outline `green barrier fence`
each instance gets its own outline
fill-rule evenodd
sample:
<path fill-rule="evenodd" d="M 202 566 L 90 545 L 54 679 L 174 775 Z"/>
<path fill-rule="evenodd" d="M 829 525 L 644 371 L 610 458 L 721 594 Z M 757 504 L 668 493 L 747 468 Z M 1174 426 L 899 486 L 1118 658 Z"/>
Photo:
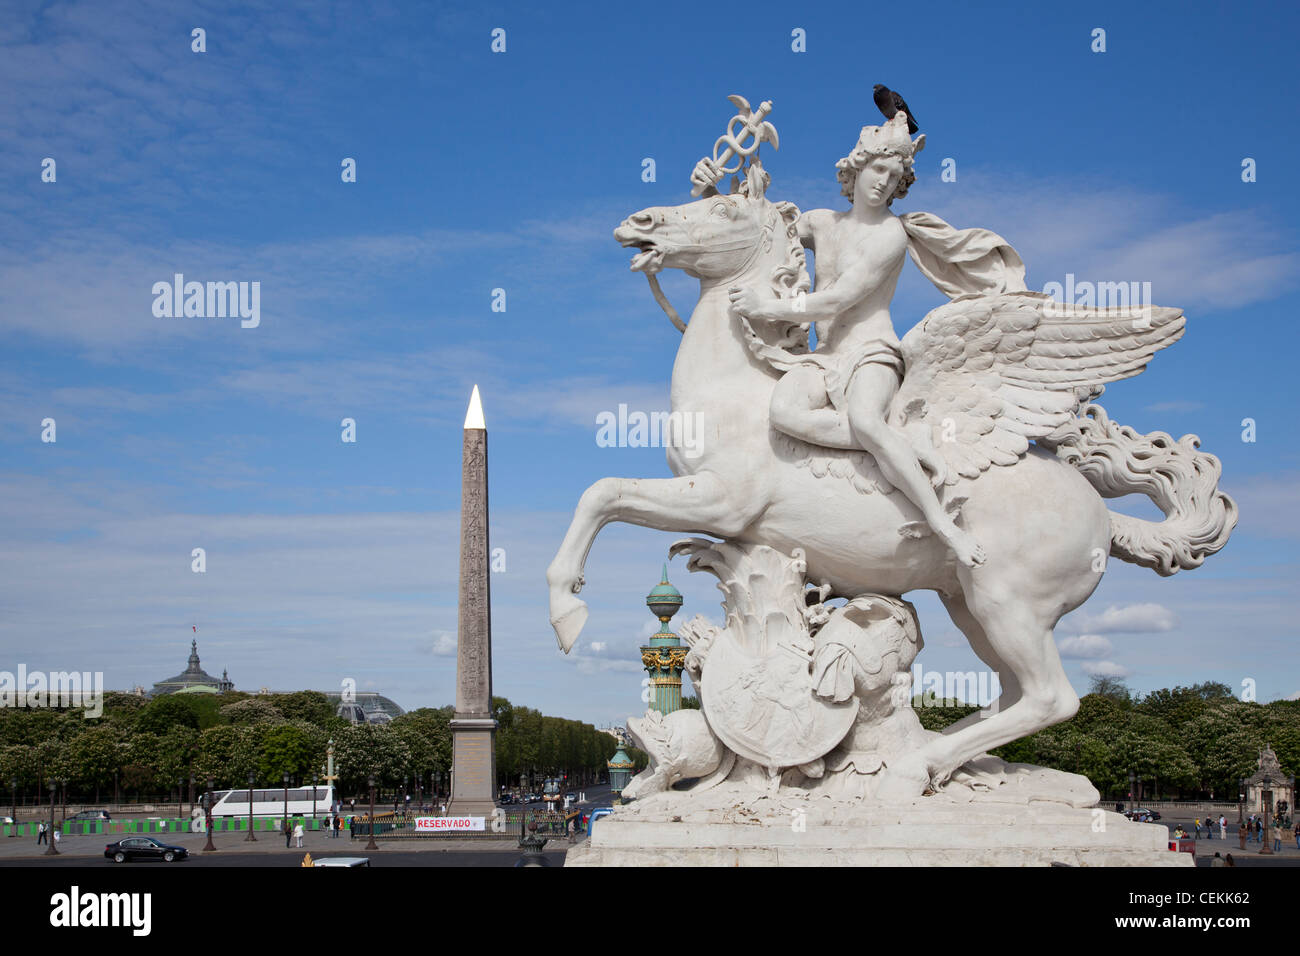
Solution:
<path fill-rule="evenodd" d="M 62 834 L 75 836 L 92 835 L 122 836 L 136 834 L 170 834 L 202 832 L 202 828 L 193 828 L 191 818 L 129 819 L 101 821 L 55 821 Z M 15 824 L 4 824 L 0 829 L 0 838 L 15 837 L 37 837 L 40 820 Z M 245 818 L 213 819 L 213 832 L 247 832 L 249 821 Z M 254 832 L 281 832 L 281 818 L 253 818 Z M 318 830 L 322 829 L 320 820 L 301 820 L 305 829 Z M 297 818 L 290 818 L 291 827 Z"/>

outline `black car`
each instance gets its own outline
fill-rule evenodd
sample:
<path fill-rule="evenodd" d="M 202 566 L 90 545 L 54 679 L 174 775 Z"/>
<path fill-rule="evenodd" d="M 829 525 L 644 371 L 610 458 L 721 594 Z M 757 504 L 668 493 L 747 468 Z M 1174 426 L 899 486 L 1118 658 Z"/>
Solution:
<path fill-rule="evenodd" d="M 154 838 L 141 836 L 127 838 L 107 846 L 105 850 L 105 857 L 119 863 L 135 859 L 172 861 L 187 858 L 189 852 L 186 848 L 162 843 Z"/>
<path fill-rule="evenodd" d="M 1128 818 L 1136 822 L 1152 822 L 1161 819 L 1161 814 L 1157 811 L 1146 808 L 1136 808 L 1125 813 Z"/>

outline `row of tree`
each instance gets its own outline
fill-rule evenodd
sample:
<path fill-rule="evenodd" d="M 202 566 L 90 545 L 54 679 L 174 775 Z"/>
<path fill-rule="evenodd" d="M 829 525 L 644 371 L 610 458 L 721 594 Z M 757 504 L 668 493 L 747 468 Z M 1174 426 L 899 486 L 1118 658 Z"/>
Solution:
<path fill-rule="evenodd" d="M 201 792 L 211 778 L 218 788 L 245 785 L 251 772 L 259 786 L 278 786 L 287 772 L 295 785 L 323 776 L 328 743 L 332 738 L 340 793 L 363 793 L 372 775 L 380 788 L 440 786 L 444 791 L 451 766 L 451 707 L 418 709 L 380 725 L 354 725 L 337 715 L 328 698 L 317 692 L 304 692 L 257 696 L 234 692 L 218 695 L 180 694 L 147 699 L 125 694 L 107 693 L 101 718 L 87 719 L 82 710 L 0 709 L 0 786 L 15 783 L 20 794 L 42 796 L 49 781 L 61 782 L 73 799 L 101 801 L 104 796 L 148 798 L 188 789 L 191 776 Z M 602 775 L 616 745 L 613 738 L 588 724 L 548 716 L 498 697 L 492 701 L 500 725 L 496 747 L 498 779 L 510 785 L 523 775 L 566 775 L 580 782 Z"/>
<path fill-rule="evenodd" d="M 1039 765 L 1086 775 L 1107 799 L 1122 799 L 1129 791 L 1129 773 L 1139 781 L 1135 799 L 1192 798 L 1237 799 L 1239 780 L 1255 774 L 1261 749 L 1271 745 L 1286 773 L 1300 769 L 1300 701 L 1249 702 L 1236 699 L 1228 685 L 1212 682 L 1136 695 L 1115 678 L 1096 678 L 1072 719 L 992 751 L 1003 759 Z M 935 731 L 977 709 L 970 706 L 935 706 L 935 700 L 913 702 L 923 725 Z"/>
<path fill-rule="evenodd" d="M 74 798 L 100 801 L 105 795 L 151 797 L 184 789 L 192 775 L 201 791 L 212 778 L 219 787 L 243 785 L 251 771 L 260 786 L 278 786 L 286 772 L 297 785 L 321 774 L 328 741 L 333 738 L 340 791 L 362 794 L 371 775 L 384 788 L 444 785 L 451 767 L 451 707 L 418 709 L 381 725 L 356 725 L 338 717 L 326 695 L 308 691 L 277 695 L 167 695 L 151 699 L 108 693 L 101 718 L 85 719 L 83 710 L 0 709 L 0 786 L 16 781 L 20 793 L 43 795 L 47 780 L 63 781 Z M 1126 795 L 1130 772 L 1139 779 L 1138 799 L 1200 797 L 1235 799 L 1239 779 L 1255 773 L 1260 748 L 1271 745 L 1286 770 L 1300 769 L 1300 701 L 1277 701 L 1266 704 L 1237 700 L 1226 685 L 1213 683 L 1159 690 L 1139 697 L 1115 679 L 1097 678 L 1073 719 L 994 750 L 1002 758 L 1084 774 L 1109 798 Z M 496 755 L 499 782 L 511 786 L 544 776 L 563 775 L 578 783 L 600 779 L 617 746 L 614 738 L 588 724 L 549 716 L 496 696 L 492 702 L 498 725 Z M 937 731 L 976 708 L 920 699 L 913 703 L 924 726 Z M 628 751 L 640 768 L 647 759 L 638 751 Z"/>

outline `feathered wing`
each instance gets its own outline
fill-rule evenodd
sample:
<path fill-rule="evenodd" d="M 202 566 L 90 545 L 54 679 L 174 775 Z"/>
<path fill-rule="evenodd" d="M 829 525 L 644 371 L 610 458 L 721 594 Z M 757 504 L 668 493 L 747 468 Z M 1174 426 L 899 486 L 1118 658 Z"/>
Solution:
<path fill-rule="evenodd" d="M 1098 395 L 1105 384 L 1139 374 L 1157 351 L 1175 342 L 1183 334 L 1185 319 L 1180 309 L 1157 307 L 1112 310 L 1066 305 L 1038 292 L 961 296 L 931 312 L 901 340 L 907 374 L 890 408 L 890 423 L 909 433 L 920 427 L 948 463 L 948 484 L 961 477 L 974 478 L 992 465 L 1014 465 L 1033 439 L 1046 436 L 1075 416 L 1081 404 Z"/>

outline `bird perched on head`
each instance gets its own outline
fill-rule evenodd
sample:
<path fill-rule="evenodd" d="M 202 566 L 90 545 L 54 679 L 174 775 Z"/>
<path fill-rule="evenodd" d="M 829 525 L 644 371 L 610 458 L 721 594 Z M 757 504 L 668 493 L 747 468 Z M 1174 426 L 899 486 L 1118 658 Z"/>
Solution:
<path fill-rule="evenodd" d="M 875 103 L 885 117 L 892 120 L 898 111 L 903 111 L 907 116 L 909 134 L 915 134 L 918 130 L 918 125 L 912 113 L 904 100 L 897 92 L 893 91 L 881 84 L 875 84 L 873 88 L 873 98 Z"/>

